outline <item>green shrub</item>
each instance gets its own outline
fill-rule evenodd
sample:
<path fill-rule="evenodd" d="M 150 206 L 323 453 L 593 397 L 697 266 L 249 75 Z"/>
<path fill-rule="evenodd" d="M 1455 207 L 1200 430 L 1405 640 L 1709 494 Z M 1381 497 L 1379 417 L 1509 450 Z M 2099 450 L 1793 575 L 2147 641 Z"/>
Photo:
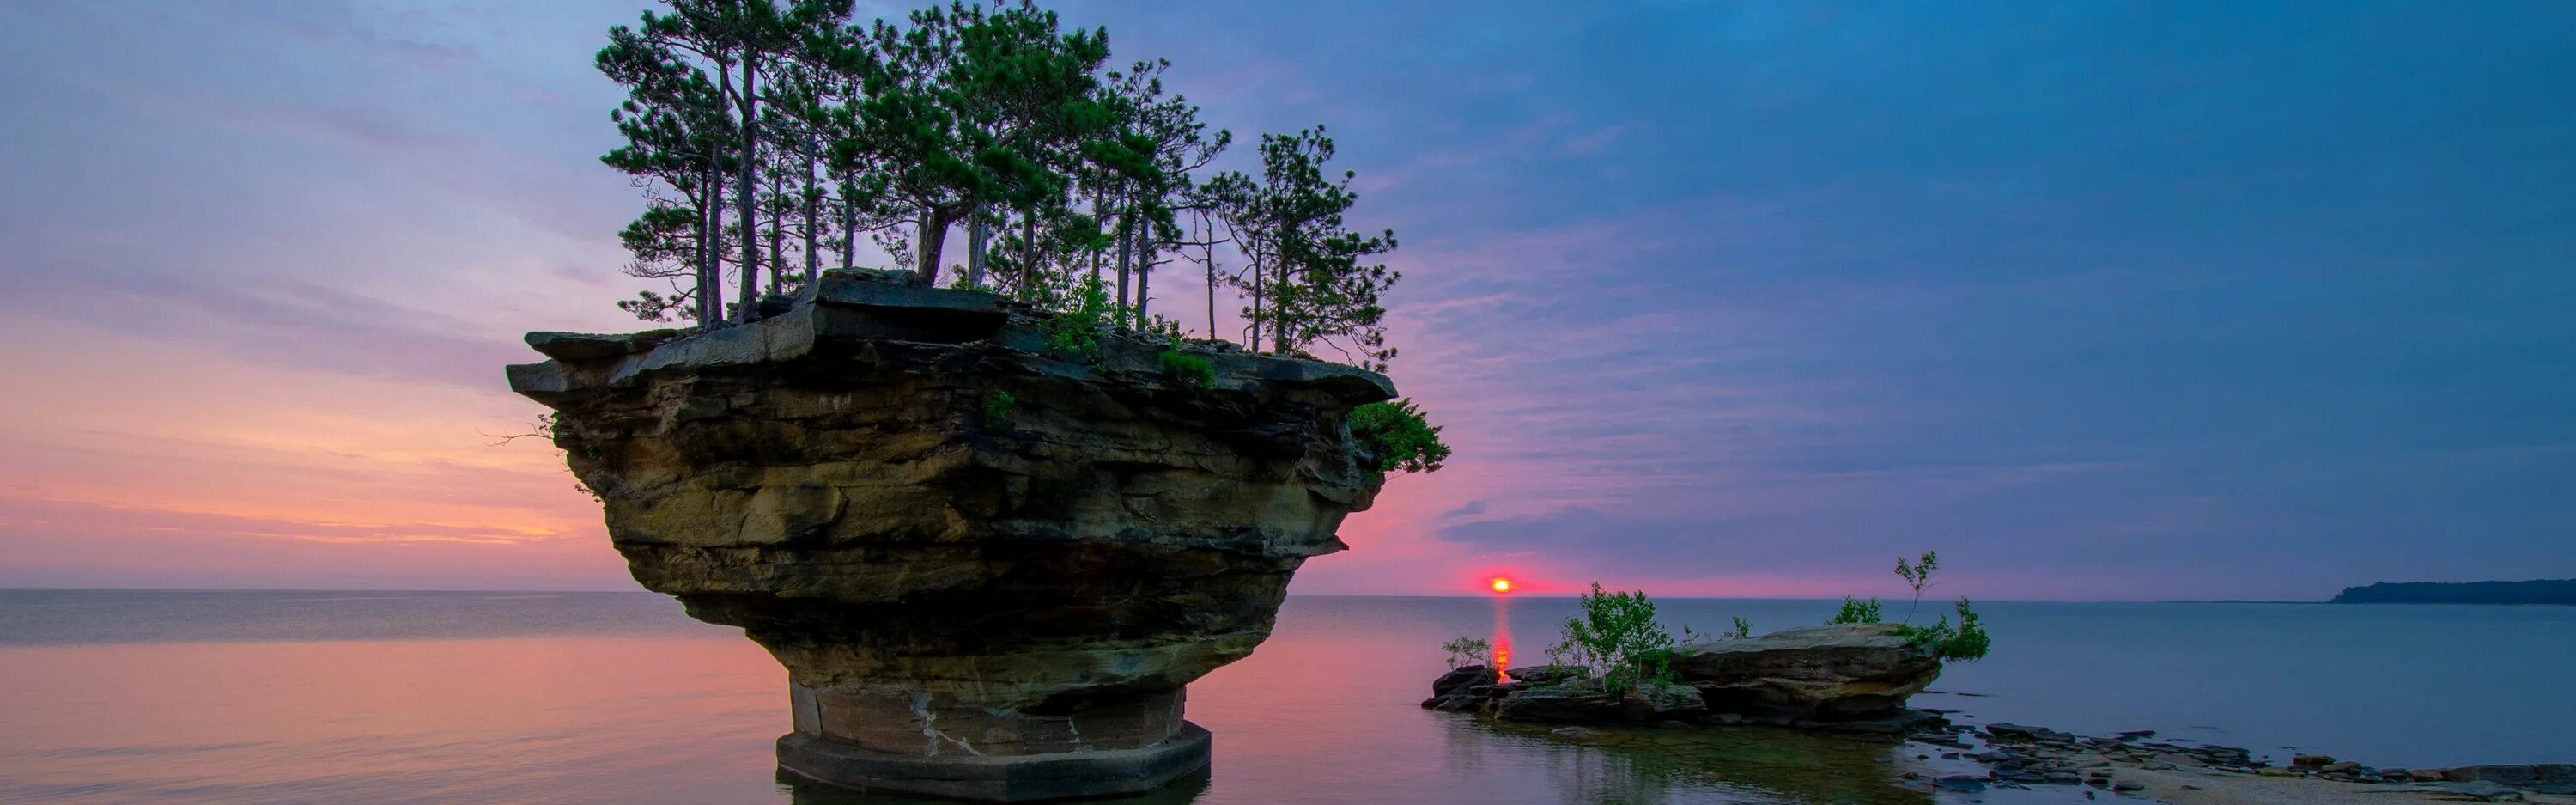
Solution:
<path fill-rule="evenodd" d="M 1375 456 L 1378 472 L 1436 472 L 1450 454 L 1450 448 L 1439 439 L 1440 427 L 1430 425 L 1417 407 L 1409 400 L 1363 404 L 1352 410 L 1348 420 L 1351 435 Z"/>
<path fill-rule="evenodd" d="M 1912 616 L 1917 610 L 1924 588 L 1928 585 L 1931 575 L 1939 568 L 1937 554 L 1933 551 L 1926 551 L 1910 566 L 1902 556 L 1898 559 L 1894 572 L 1909 584 L 1914 593 L 1904 622 L 1909 623 Z"/>
<path fill-rule="evenodd" d="M 1929 649 L 1939 660 L 1973 662 L 1987 655 L 1991 646 L 1990 636 L 1982 627 L 1981 618 L 1974 612 L 1968 599 L 1962 598 L 1956 602 L 1956 611 L 1960 619 L 1959 626 L 1953 627 L 1946 616 L 1932 626 L 1899 625 L 1897 633 L 1919 647 Z"/>
<path fill-rule="evenodd" d="M 1955 610 L 1960 622 L 1954 626 L 1947 615 L 1930 626 L 1916 626 L 1909 622 L 1916 606 L 1910 603 L 1907 618 L 1896 627 L 1895 632 L 1919 647 L 1930 650 L 1939 660 L 1973 662 L 1987 655 L 1991 647 L 1991 640 L 1969 600 L 1963 597 L 1956 601 Z M 1926 551 L 1913 561 L 1899 558 L 1894 572 L 1910 586 L 1916 605 L 1939 566 L 1937 552 Z M 1882 621 L 1880 602 L 1874 598 L 1864 602 L 1847 595 L 1840 610 L 1829 624 L 1877 623 Z"/>
<path fill-rule="evenodd" d="M 1862 602 L 1847 594 L 1838 612 L 1828 624 L 1837 624 L 1880 623 L 1883 619 L 1881 604 L 1875 597 Z"/>
<path fill-rule="evenodd" d="M 1042 328 L 1049 350 L 1064 355 L 1088 360 L 1097 359 L 1101 334 L 1110 322 L 1112 305 L 1098 278 L 1087 278 L 1074 291 L 1067 304 L 1047 319 Z"/>
<path fill-rule="evenodd" d="M 1448 664 L 1452 669 L 1466 665 L 1486 664 L 1491 647 L 1487 640 L 1470 637 L 1459 637 L 1442 645 L 1441 649 L 1448 653 Z"/>
<path fill-rule="evenodd" d="M 1167 375 L 1181 380 L 1194 388 L 1205 389 L 1213 386 L 1215 379 L 1213 364 L 1208 358 L 1185 351 L 1179 335 L 1173 335 L 1165 349 L 1159 354 L 1159 361 L 1162 371 Z"/>
<path fill-rule="evenodd" d="M 1748 620 L 1740 616 L 1733 617 L 1734 630 L 1730 636 L 1735 639 L 1749 639 L 1752 635 L 1752 628 Z"/>
<path fill-rule="evenodd" d="M 1593 670 L 1610 690 L 1620 690 L 1632 684 L 1663 679 L 1670 675 L 1669 660 L 1676 641 L 1656 619 L 1655 606 L 1643 592 L 1605 592 L 1597 581 L 1578 600 L 1582 614 L 1565 622 L 1562 642 L 1547 651 L 1552 659 L 1562 658 L 1564 664 L 1585 666 Z"/>
<path fill-rule="evenodd" d="M 1007 391 L 992 391 L 985 399 L 982 408 L 983 417 L 987 424 L 998 424 L 1007 422 L 1012 416 L 1015 410 L 1016 398 Z"/>

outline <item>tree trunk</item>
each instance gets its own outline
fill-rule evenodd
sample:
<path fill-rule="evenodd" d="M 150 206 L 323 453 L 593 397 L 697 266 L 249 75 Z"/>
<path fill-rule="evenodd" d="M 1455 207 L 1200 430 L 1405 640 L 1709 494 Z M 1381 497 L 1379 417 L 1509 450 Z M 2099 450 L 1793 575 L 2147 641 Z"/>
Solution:
<path fill-rule="evenodd" d="M 756 202 L 757 185 L 754 175 L 758 152 L 756 117 L 757 107 L 757 51 L 745 45 L 743 66 L 743 85 L 738 103 L 742 124 L 741 163 L 738 176 L 741 238 L 743 238 L 738 307 L 734 319 L 747 323 L 756 315 L 759 254 Z"/>
<path fill-rule="evenodd" d="M 1134 320 L 1134 328 L 1142 331 L 1150 318 L 1148 314 L 1150 279 L 1150 270 L 1153 266 L 1152 251 L 1140 249 L 1140 257 L 1137 269 L 1137 289 Z"/>
<path fill-rule="evenodd" d="M 1128 282 L 1128 263 L 1136 252 L 1136 199 L 1126 199 L 1126 208 L 1118 212 L 1118 322 L 1125 326 L 1129 311 L 1126 289 Z"/>
<path fill-rule="evenodd" d="M 818 205 L 820 200 L 815 173 L 814 146 L 813 140 L 810 136 L 805 140 L 804 179 L 803 232 L 806 252 L 805 281 L 810 284 L 818 278 L 820 267 L 820 226 Z"/>
<path fill-rule="evenodd" d="M 1260 340 L 1264 315 L 1263 311 L 1265 275 L 1258 252 L 1252 254 L 1251 272 L 1254 279 L 1252 305 L 1252 316 L 1247 324 L 1248 336 L 1246 346 L 1248 351 L 1258 354 L 1260 350 Z"/>
<path fill-rule="evenodd" d="M 1097 245 L 1095 240 L 1090 249 L 1091 255 L 1091 279 L 1096 285 L 1101 279 L 1102 274 L 1101 259 L 1101 248 Z M 1091 207 L 1095 219 L 1094 223 L 1095 227 L 1105 220 L 1103 205 L 1103 194 L 1096 184 L 1093 190 Z"/>
<path fill-rule="evenodd" d="M 1283 254 L 1280 259 L 1274 261 L 1278 272 L 1272 284 L 1272 312 L 1271 332 L 1274 354 L 1286 354 L 1289 346 L 1290 314 L 1284 302 L 1289 287 L 1288 262 Z"/>
<path fill-rule="evenodd" d="M 769 240 L 769 263 L 767 293 L 772 294 L 783 293 L 784 284 L 783 275 L 785 264 L 783 256 L 783 236 L 787 214 L 781 204 L 781 209 L 773 210 L 768 226 Z M 776 198 L 783 182 L 772 181 L 772 197 Z"/>
<path fill-rule="evenodd" d="M 983 209 L 979 207 L 969 212 L 969 254 L 967 258 L 967 282 L 970 287 L 978 287 L 982 285 L 986 275 L 985 257 L 988 235 L 988 228 Z"/>
<path fill-rule="evenodd" d="M 842 202 L 842 240 L 841 269 L 849 269 L 854 268 L 856 227 L 856 199 L 850 195 L 852 191 L 850 186 L 855 180 L 855 175 L 845 175 L 841 182 L 844 195 Z"/>
<path fill-rule="evenodd" d="M 1202 213 L 1201 237 L 1204 241 L 1203 251 L 1206 285 L 1207 313 L 1209 324 L 1209 339 L 1214 340 L 1219 338 L 1219 329 L 1216 304 L 1216 292 L 1218 268 L 1214 255 L 1214 229 L 1207 215 Z"/>
<path fill-rule="evenodd" d="M 703 173 L 700 190 L 699 230 L 695 265 L 696 297 L 693 301 L 697 325 L 702 330 L 715 328 L 721 320 L 720 310 L 711 302 L 722 295 L 721 279 L 717 266 L 721 248 L 716 236 L 721 231 L 722 191 L 720 164 L 711 158 Z"/>
<path fill-rule="evenodd" d="M 947 229 L 951 222 L 949 213 L 935 206 L 926 208 L 920 223 L 916 285 L 935 287 Z"/>
<path fill-rule="evenodd" d="M 1035 208 L 1031 207 L 1023 211 L 1022 230 L 1022 255 L 1020 263 L 1020 278 L 1015 295 L 1022 300 L 1033 298 L 1035 290 L 1037 271 L 1037 246 L 1034 235 L 1035 223 Z"/>

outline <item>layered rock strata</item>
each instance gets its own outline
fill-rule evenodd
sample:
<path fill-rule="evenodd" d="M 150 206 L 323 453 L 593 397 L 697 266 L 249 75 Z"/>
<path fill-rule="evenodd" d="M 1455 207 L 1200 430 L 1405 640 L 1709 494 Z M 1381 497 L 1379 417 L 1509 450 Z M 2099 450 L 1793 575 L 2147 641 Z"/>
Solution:
<path fill-rule="evenodd" d="M 1268 636 L 1291 575 L 1306 558 L 1344 549 L 1334 532 L 1347 513 L 1368 508 L 1383 479 L 1343 424 L 1352 407 L 1394 396 L 1385 377 L 1346 366 L 1239 352 L 1192 350 L 1214 367 L 1212 379 L 1165 367 L 1167 343 L 1103 333 L 1089 350 L 1038 314 L 984 293 L 912 287 L 905 272 L 826 272 L 785 310 L 753 324 L 684 336 L 671 330 L 617 337 L 535 332 L 527 341 L 553 361 L 509 367 L 511 388 L 554 409 L 554 436 L 578 479 L 603 502 L 610 537 L 644 587 L 678 597 L 693 618 L 742 628 L 789 669 L 794 731 L 779 743 L 783 766 L 831 782 L 983 799 L 1020 800 L 1144 790 L 1206 765 L 1208 734 L 1183 720 L 1184 685 L 1250 652 Z"/>
<path fill-rule="evenodd" d="M 1929 647 L 1918 645 L 1901 635 L 1897 624 L 1871 623 L 1797 627 L 1746 639 L 1720 641 L 1676 651 L 1671 669 L 1683 682 L 1697 689 L 1712 712 L 1740 714 L 1750 719 L 1793 724 L 1821 724 L 1885 719 L 1900 714 L 1909 698 L 1927 688 L 1940 675 L 1942 664 Z"/>

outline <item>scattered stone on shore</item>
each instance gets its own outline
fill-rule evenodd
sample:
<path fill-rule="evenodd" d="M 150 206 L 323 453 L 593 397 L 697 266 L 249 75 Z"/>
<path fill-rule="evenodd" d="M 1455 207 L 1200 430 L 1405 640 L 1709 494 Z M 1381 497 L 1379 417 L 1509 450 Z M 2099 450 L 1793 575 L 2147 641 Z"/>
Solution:
<path fill-rule="evenodd" d="M 2274 766 L 2241 747 L 2146 740 L 2153 733 L 2141 730 L 2109 736 L 2081 736 L 2044 727 L 1997 722 L 1978 727 L 1987 745 L 1964 756 L 1988 767 L 1991 782 L 2009 785 L 2087 785 L 2123 793 L 2146 791 L 2151 785 L 2122 774 L 2123 768 L 2154 772 L 2187 772 L 2222 777 L 2234 775 L 2397 787 L 2464 801 L 2526 801 L 2526 794 L 2551 795 L 2576 794 L 2576 764 L 2481 765 L 2442 769 L 2377 768 L 2319 753 L 2297 753 L 2286 766 Z M 1955 742 L 1955 727 L 1914 732 L 1912 740 L 1931 743 Z"/>

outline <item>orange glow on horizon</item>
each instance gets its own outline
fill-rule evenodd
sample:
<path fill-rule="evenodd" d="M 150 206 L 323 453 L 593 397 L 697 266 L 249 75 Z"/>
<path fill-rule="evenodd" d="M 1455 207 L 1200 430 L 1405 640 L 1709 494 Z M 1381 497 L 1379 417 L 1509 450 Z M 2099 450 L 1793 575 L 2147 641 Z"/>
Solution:
<path fill-rule="evenodd" d="M 1497 594 L 1507 594 L 1513 591 L 1513 584 L 1510 579 L 1501 577 L 1490 578 L 1490 587 L 1492 591 Z"/>

